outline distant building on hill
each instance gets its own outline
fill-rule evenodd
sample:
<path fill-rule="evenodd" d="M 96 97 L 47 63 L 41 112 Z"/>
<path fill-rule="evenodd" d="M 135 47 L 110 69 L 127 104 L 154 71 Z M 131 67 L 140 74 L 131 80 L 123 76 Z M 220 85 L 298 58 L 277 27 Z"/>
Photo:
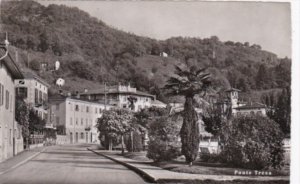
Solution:
<path fill-rule="evenodd" d="M 50 104 L 49 113 L 49 121 L 55 125 L 57 129 L 58 135 L 65 135 L 66 137 L 64 140 L 68 143 L 74 144 L 75 143 L 92 143 L 99 142 L 97 129 L 96 126 L 97 121 L 102 115 L 103 110 L 112 108 L 114 106 L 108 105 L 105 106 L 105 104 L 85 99 L 81 99 L 73 97 L 60 95 L 56 95 L 49 100 Z"/>
<path fill-rule="evenodd" d="M 121 108 L 130 109 L 136 112 L 140 110 L 145 108 L 150 107 L 153 105 L 158 105 L 158 103 L 155 96 L 144 92 L 139 91 L 135 88 L 131 87 L 130 85 L 126 86 L 122 85 L 109 86 L 105 86 L 103 85 L 100 89 L 90 90 L 86 90 L 82 93 L 79 94 L 80 98 L 102 103 L 105 104 L 118 107 Z M 164 106 L 160 103 L 159 107 L 160 106 Z"/>
<path fill-rule="evenodd" d="M 229 88 L 231 89 L 226 90 L 227 98 L 221 102 L 217 103 L 222 106 L 222 111 L 224 114 L 226 110 L 224 109 L 228 109 L 231 114 L 234 115 L 240 115 L 251 114 L 249 115 L 259 114 L 265 116 L 267 115 L 267 106 L 261 103 L 255 102 L 244 102 L 239 100 L 239 92 L 241 92 L 241 90 L 233 88 Z"/>

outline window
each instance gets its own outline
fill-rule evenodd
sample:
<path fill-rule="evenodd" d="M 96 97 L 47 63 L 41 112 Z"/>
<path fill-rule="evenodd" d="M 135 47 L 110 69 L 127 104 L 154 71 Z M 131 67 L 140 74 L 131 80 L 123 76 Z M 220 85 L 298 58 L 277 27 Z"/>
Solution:
<path fill-rule="evenodd" d="M 58 116 L 56 118 L 56 125 L 59 125 L 60 124 L 60 120 Z"/>
<path fill-rule="evenodd" d="M 9 143 L 11 146 L 12 142 L 12 129 L 9 129 Z"/>
<path fill-rule="evenodd" d="M 97 115 L 97 108 L 95 108 L 95 112 Z"/>
<path fill-rule="evenodd" d="M 4 102 L 3 103 L 4 97 L 4 87 L 0 82 L 0 106 L 2 106 Z"/>
<path fill-rule="evenodd" d="M 78 125 L 78 118 L 76 118 L 76 125 Z"/>
<path fill-rule="evenodd" d="M 81 118 L 81 125 L 83 125 L 83 118 Z"/>
<path fill-rule="evenodd" d="M 21 87 L 17 88 L 17 96 L 23 98 L 27 98 L 28 96 L 27 88 L 25 87 Z"/>
<path fill-rule="evenodd" d="M 41 103 L 42 103 L 43 97 L 42 95 L 42 91 L 39 91 L 39 95 L 38 102 Z"/>
<path fill-rule="evenodd" d="M 6 97 L 5 108 L 8 109 L 9 109 L 9 92 L 10 91 L 6 90 Z"/>
<path fill-rule="evenodd" d="M 79 105 L 75 105 L 75 111 L 79 111 Z"/>
<path fill-rule="evenodd" d="M 123 108 L 127 108 L 127 105 L 123 105 Z"/>
<path fill-rule="evenodd" d="M 80 137 L 82 139 L 84 139 L 84 133 L 82 131 Z"/>
<path fill-rule="evenodd" d="M 35 89 L 35 102 L 37 105 L 38 101 L 38 91 L 39 90 Z"/>
<path fill-rule="evenodd" d="M 89 107 L 87 105 L 86 110 L 86 112 L 89 112 Z"/>

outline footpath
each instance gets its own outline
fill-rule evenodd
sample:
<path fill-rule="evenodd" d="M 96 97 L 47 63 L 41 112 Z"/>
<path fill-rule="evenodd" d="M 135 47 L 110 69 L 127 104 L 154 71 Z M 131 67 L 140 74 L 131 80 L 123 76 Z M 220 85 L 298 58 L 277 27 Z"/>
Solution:
<path fill-rule="evenodd" d="M 96 148 L 89 148 L 87 149 L 99 155 L 103 156 L 123 165 L 139 174 L 143 177 L 149 181 L 154 183 L 159 182 L 174 182 L 188 180 L 206 180 L 227 181 L 240 180 L 247 181 L 245 180 L 264 181 L 289 181 L 289 176 L 245 176 L 223 175 L 209 175 L 195 174 L 183 173 L 175 172 L 163 169 L 162 168 L 150 165 L 151 162 L 146 162 L 134 160 L 121 156 L 119 150 L 118 152 L 114 151 L 97 150 Z"/>
<path fill-rule="evenodd" d="M 8 172 L 13 169 L 18 167 L 23 164 L 35 157 L 47 148 L 43 147 L 39 147 L 37 148 L 32 149 L 28 150 L 25 150 L 22 152 L 13 157 L 6 160 L 0 163 L 0 175 L 4 174 L 4 173 Z"/>

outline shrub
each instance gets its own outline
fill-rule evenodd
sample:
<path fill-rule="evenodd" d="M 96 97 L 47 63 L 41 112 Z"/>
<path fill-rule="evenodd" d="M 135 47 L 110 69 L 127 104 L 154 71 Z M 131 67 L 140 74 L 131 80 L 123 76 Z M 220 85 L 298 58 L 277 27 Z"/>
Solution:
<path fill-rule="evenodd" d="M 237 116 L 232 119 L 228 124 L 223 127 L 222 136 L 224 143 L 224 148 L 222 154 L 225 160 L 229 163 L 236 166 L 243 167 L 251 169 L 263 169 L 271 167 L 278 168 L 282 166 L 284 157 L 283 153 L 284 153 L 282 145 L 283 138 L 283 134 L 280 129 L 277 123 L 267 117 L 257 115 L 255 116 Z"/>
<path fill-rule="evenodd" d="M 181 155 L 180 150 L 181 145 L 179 139 L 178 141 L 180 129 L 183 120 L 175 117 L 171 118 L 173 117 L 162 116 L 162 117 L 156 119 L 150 124 L 149 135 L 150 140 L 148 146 L 148 148 L 147 157 L 157 162 L 162 161 L 166 161 L 171 160 Z"/>
<path fill-rule="evenodd" d="M 154 160 L 156 162 L 164 161 L 168 161 L 174 159 L 179 156 L 180 156 L 180 149 L 177 147 L 172 146 L 174 145 L 169 145 L 168 142 L 160 140 L 161 139 L 153 139 L 155 140 L 150 140 L 148 147 L 147 157 Z"/>

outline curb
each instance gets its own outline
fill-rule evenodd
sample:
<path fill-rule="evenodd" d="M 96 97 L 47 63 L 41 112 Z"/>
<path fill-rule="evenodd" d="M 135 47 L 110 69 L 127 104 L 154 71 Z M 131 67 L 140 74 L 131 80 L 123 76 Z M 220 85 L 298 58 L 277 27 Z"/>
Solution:
<path fill-rule="evenodd" d="M 0 175 L 4 174 L 20 166 L 24 164 L 38 155 L 43 152 L 46 148 L 43 148 L 42 150 L 29 157 L 13 166 L 6 170 L 2 172 L 0 172 Z"/>
<path fill-rule="evenodd" d="M 150 175 L 146 172 L 132 165 L 125 162 L 123 162 L 121 161 L 106 155 L 101 153 L 99 153 L 91 149 L 88 148 L 86 149 L 96 154 L 104 157 L 109 159 L 126 167 L 132 170 L 138 174 L 146 180 L 152 183 L 157 183 L 157 181 L 154 177 Z"/>

